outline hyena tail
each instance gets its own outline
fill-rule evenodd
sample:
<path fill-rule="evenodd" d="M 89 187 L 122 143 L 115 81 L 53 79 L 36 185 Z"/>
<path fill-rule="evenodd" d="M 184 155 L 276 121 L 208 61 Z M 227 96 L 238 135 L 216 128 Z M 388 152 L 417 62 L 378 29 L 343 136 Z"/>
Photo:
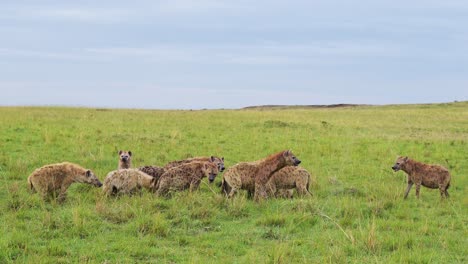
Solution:
<path fill-rule="evenodd" d="M 311 178 L 310 180 L 311 176 L 309 174 L 308 176 L 308 180 L 306 185 L 306 189 L 309 194 L 311 194 L 310 189 L 310 184 Z"/>
<path fill-rule="evenodd" d="M 34 193 L 36 191 L 34 187 L 30 177 L 28 177 L 28 186 L 30 190 L 30 191 Z"/>
<path fill-rule="evenodd" d="M 231 188 L 227 182 L 226 182 L 224 178 L 223 177 L 221 184 L 221 193 L 226 195 L 227 196 L 231 192 Z"/>

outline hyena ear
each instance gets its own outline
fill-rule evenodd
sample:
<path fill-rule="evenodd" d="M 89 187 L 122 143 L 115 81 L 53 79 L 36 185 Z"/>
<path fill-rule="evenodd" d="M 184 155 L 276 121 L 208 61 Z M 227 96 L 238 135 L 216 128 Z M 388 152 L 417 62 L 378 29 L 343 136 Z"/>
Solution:
<path fill-rule="evenodd" d="M 214 162 L 215 161 L 215 157 L 213 156 L 211 156 L 210 159 L 211 162 Z"/>
<path fill-rule="evenodd" d="M 291 155 L 291 151 L 289 150 L 286 151 L 282 154 L 286 157 L 290 155 Z"/>
<path fill-rule="evenodd" d="M 132 156 L 132 152 L 130 151 L 128 151 L 129 156 Z"/>
<path fill-rule="evenodd" d="M 223 157 L 221 159 L 224 163 L 224 157 Z"/>
<path fill-rule="evenodd" d="M 90 177 L 91 176 L 91 172 L 92 171 L 88 170 L 86 172 L 86 177 Z"/>
<path fill-rule="evenodd" d="M 121 150 L 119 150 L 118 155 L 121 155 L 123 151 Z"/>
<path fill-rule="evenodd" d="M 407 155 L 404 159 L 405 163 L 408 159 L 408 156 Z"/>

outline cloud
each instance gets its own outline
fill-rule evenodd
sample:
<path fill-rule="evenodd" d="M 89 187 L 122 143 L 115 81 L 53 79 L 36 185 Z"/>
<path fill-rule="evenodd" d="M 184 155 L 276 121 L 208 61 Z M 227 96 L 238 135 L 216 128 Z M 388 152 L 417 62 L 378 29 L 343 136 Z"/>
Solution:
<path fill-rule="evenodd" d="M 120 8 L 111 8 L 107 7 L 103 8 L 95 7 L 90 8 L 82 7 L 71 7 L 49 6 L 47 7 L 31 5 L 26 6 L 22 5 L 5 7 L 0 17 L 1 19 L 18 20 L 63 21 L 97 23 L 115 23 L 129 20 L 131 17 L 135 16 L 131 9 Z"/>
<path fill-rule="evenodd" d="M 27 58 L 40 59 L 53 60 L 51 61 L 58 60 L 71 60 L 75 61 L 77 60 L 81 61 L 96 60 L 96 58 L 91 56 L 87 56 L 79 51 L 71 52 L 56 52 L 52 51 L 34 50 L 12 49 L 0 48 L 0 57 L 13 58 Z"/>
<path fill-rule="evenodd" d="M 59 2 L 58 4 L 44 5 L 18 3 L 16 4 L 0 4 L 3 11 L 0 15 L 0 19 L 19 20 L 64 21 L 94 23 L 116 23 L 138 21 L 141 23 L 149 21 L 158 20 L 163 16 L 169 18 L 172 16 L 185 16 L 191 14 L 198 15 L 207 12 L 222 9 L 229 9 L 234 7 L 230 2 L 203 0 L 196 1 L 184 0 L 172 0 L 170 1 L 144 1 L 137 4 L 128 2 L 108 1 L 97 1 L 90 5 L 83 4 L 79 5 L 71 2 Z"/>
<path fill-rule="evenodd" d="M 337 41 L 333 42 L 317 42 L 313 44 L 264 44 L 260 43 L 256 44 L 234 45 L 227 44 L 211 45 L 212 44 L 202 45 L 181 46 L 175 45 L 165 45 L 146 47 L 123 47 L 91 48 L 85 49 L 86 52 L 94 54 L 114 57 L 140 57 L 146 59 L 154 59 L 172 61 L 187 61 L 204 63 L 227 64 L 264 65 L 307 64 L 315 60 L 321 60 L 325 57 L 328 60 L 338 57 L 380 57 L 399 56 L 401 48 L 396 44 L 392 45 L 373 42 L 356 42 L 346 41 L 342 42 Z"/>
<path fill-rule="evenodd" d="M 175 13 L 180 14 L 185 13 L 197 13 L 211 11 L 221 10 L 225 10 L 229 9 L 232 10 L 238 7 L 238 3 L 230 1 L 208 0 L 200 0 L 196 1 L 190 0 L 170 0 L 166 1 L 161 1 L 155 4 L 154 8 L 157 12 L 162 13 Z"/>

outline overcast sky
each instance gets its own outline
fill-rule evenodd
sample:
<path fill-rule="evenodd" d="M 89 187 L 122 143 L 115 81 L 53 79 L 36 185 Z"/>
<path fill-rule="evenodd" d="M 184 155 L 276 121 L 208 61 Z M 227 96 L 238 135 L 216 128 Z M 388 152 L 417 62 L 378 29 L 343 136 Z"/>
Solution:
<path fill-rule="evenodd" d="M 98 1 L 0 1 L 0 105 L 63 105 L 78 106 L 171 109 L 230 108 L 268 104 L 319 104 L 352 103 L 375 104 L 446 102 L 468 100 L 468 1 L 440 0 L 385 1 L 365 0 L 284 1 L 264 0 L 207 1 L 203 0 L 133 1 L 102 0 Z"/>

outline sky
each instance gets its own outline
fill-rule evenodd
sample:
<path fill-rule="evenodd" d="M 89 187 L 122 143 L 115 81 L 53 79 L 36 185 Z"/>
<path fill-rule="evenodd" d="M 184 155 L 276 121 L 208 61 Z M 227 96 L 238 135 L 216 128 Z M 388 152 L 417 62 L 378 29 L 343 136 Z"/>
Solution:
<path fill-rule="evenodd" d="M 291 1 L 259 0 L 214 1 L 204 0 L 132 1 L 105 0 L 95 1 L 12 1 L 0 1 L 0 106 L 43 105 L 125 108 L 165 109 L 241 108 L 246 106 L 271 104 L 298 105 L 351 103 L 358 104 L 394 104 L 447 102 L 468 100 L 468 1 L 394 0 Z"/>

